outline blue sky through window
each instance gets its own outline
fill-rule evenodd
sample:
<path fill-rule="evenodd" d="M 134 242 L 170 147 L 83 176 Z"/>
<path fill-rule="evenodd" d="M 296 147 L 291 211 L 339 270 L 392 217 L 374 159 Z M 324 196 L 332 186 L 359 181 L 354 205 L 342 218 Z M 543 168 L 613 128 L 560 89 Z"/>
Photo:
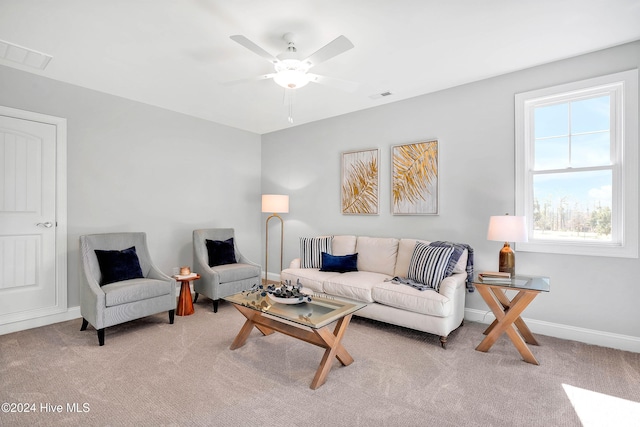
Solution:
<path fill-rule="evenodd" d="M 555 222 L 561 224 L 572 224 L 577 217 L 587 217 L 596 209 L 605 207 L 612 208 L 612 169 L 586 170 L 580 168 L 611 166 L 610 117 L 610 95 L 605 95 L 536 107 L 534 111 L 534 171 L 550 171 L 546 173 L 536 173 L 533 177 L 533 196 L 541 212 L 548 212 L 548 217 L 563 218 Z M 535 226 L 542 227 L 542 222 Z"/>

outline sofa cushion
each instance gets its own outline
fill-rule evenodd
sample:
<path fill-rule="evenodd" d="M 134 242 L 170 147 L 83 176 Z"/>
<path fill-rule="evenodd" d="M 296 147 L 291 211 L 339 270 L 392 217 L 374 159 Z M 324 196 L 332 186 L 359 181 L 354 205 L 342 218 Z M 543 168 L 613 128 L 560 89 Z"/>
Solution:
<path fill-rule="evenodd" d="M 216 266 L 236 263 L 235 251 L 233 238 L 230 238 L 224 241 L 206 239 L 206 246 L 208 254 L 208 265 L 212 267 Z"/>
<path fill-rule="evenodd" d="M 331 253 L 331 248 L 332 236 L 326 237 L 316 237 L 310 238 L 300 237 L 300 248 L 301 268 L 320 268 L 322 260 L 321 253 L 324 252 Z"/>
<path fill-rule="evenodd" d="M 219 265 L 214 268 L 219 277 L 220 284 L 239 281 L 256 277 L 261 275 L 261 268 L 250 264 L 240 263 L 236 263 L 230 264 Z"/>
<path fill-rule="evenodd" d="M 322 256 L 322 266 L 320 271 L 333 272 L 337 272 L 342 273 L 352 271 L 357 271 L 357 253 L 353 254 L 338 256 L 329 254 L 323 251 Z"/>
<path fill-rule="evenodd" d="M 356 252 L 356 244 L 357 240 L 356 236 L 352 235 L 337 235 L 333 236 L 332 245 L 332 250 L 331 254 L 336 255 L 345 255 L 352 254 Z"/>
<path fill-rule="evenodd" d="M 143 275 L 136 251 L 135 246 L 121 250 L 95 250 L 96 255 L 100 269 L 101 276 L 100 287 L 108 284 L 131 279 L 142 278 Z"/>
<path fill-rule="evenodd" d="M 438 291 L 440 282 L 446 277 L 449 261 L 455 248 L 446 246 L 436 247 L 417 242 L 409 266 L 407 277 L 425 284 L 433 288 Z"/>
<path fill-rule="evenodd" d="M 105 293 L 105 306 L 110 307 L 130 303 L 168 294 L 175 290 L 173 281 L 167 281 L 143 278 L 134 279 L 117 282 L 105 285 L 101 288 Z"/>
<path fill-rule="evenodd" d="M 279 279 L 291 281 L 292 284 L 297 284 L 299 279 L 301 285 L 306 288 L 308 288 L 315 292 L 323 293 L 324 291 L 323 283 L 332 277 L 341 274 L 336 272 L 323 272 L 318 269 L 308 268 L 289 268 L 282 271 Z"/>
<path fill-rule="evenodd" d="M 338 274 L 327 279 L 324 283 L 324 292 L 334 296 L 343 297 L 359 301 L 370 303 L 374 302 L 371 291 L 374 285 L 381 283 L 390 278 L 390 276 L 384 274 L 367 271 L 357 271 Z"/>
<path fill-rule="evenodd" d="M 378 283 L 372 289 L 372 296 L 375 302 L 401 309 L 418 313 L 439 317 L 446 317 L 452 314 L 453 307 L 453 303 L 450 299 L 443 295 L 431 290 L 423 291 L 418 290 L 406 285 L 398 284 L 390 282 Z"/>
<path fill-rule="evenodd" d="M 399 240 L 394 238 L 385 238 L 357 237 L 356 251 L 358 254 L 358 270 L 384 274 L 390 276 L 394 276 L 397 255 L 398 251 L 398 246 Z"/>

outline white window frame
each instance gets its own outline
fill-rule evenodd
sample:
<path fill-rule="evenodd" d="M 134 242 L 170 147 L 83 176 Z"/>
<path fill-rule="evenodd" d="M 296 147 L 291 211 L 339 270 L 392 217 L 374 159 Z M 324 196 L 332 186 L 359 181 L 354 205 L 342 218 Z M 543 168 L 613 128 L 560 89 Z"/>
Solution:
<path fill-rule="evenodd" d="M 515 249 L 521 251 L 583 255 L 638 258 L 638 153 L 638 69 L 632 70 L 528 92 L 515 95 L 516 187 L 516 215 L 526 215 L 530 241 L 517 243 Z M 613 188 L 612 223 L 612 240 L 605 242 L 572 240 L 568 241 L 533 239 L 533 194 L 534 136 L 533 113 L 535 107 L 597 94 L 609 94 L 611 98 L 612 183 Z"/>

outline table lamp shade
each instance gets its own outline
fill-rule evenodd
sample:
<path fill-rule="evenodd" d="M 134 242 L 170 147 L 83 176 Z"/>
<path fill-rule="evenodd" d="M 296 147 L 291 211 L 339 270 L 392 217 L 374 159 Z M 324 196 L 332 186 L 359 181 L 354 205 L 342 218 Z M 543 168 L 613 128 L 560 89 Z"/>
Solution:
<path fill-rule="evenodd" d="M 262 197 L 262 212 L 275 213 L 289 213 L 289 196 L 287 195 L 263 194 Z"/>
<path fill-rule="evenodd" d="M 528 238 L 526 221 L 526 217 L 522 216 L 513 216 L 506 215 L 502 216 L 491 216 L 490 219 L 487 235 L 488 240 L 508 242 L 526 242 Z"/>

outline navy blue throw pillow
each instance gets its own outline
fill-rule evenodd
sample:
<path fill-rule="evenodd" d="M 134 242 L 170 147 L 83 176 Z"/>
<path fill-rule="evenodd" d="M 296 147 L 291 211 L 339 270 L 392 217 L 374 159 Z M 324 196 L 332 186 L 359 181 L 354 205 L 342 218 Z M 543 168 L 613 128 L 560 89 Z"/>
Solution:
<path fill-rule="evenodd" d="M 224 241 L 206 239 L 206 245 L 208 253 L 208 263 L 210 267 L 219 266 L 217 265 L 233 264 L 237 262 L 235 256 L 234 241 L 232 237 Z"/>
<path fill-rule="evenodd" d="M 341 256 L 337 256 L 322 252 L 322 265 L 319 271 L 338 272 L 342 273 L 352 271 L 357 271 L 357 253 Z"/>
<path fill-rule="evenodd" d="M 100 267 L 101 277 L 100 287 L 101 286 L 120 281 L 138 278 L 143 278 L 143 275 L 135 248 L 135 246 L 122 250 L 94 250 Z"/>

